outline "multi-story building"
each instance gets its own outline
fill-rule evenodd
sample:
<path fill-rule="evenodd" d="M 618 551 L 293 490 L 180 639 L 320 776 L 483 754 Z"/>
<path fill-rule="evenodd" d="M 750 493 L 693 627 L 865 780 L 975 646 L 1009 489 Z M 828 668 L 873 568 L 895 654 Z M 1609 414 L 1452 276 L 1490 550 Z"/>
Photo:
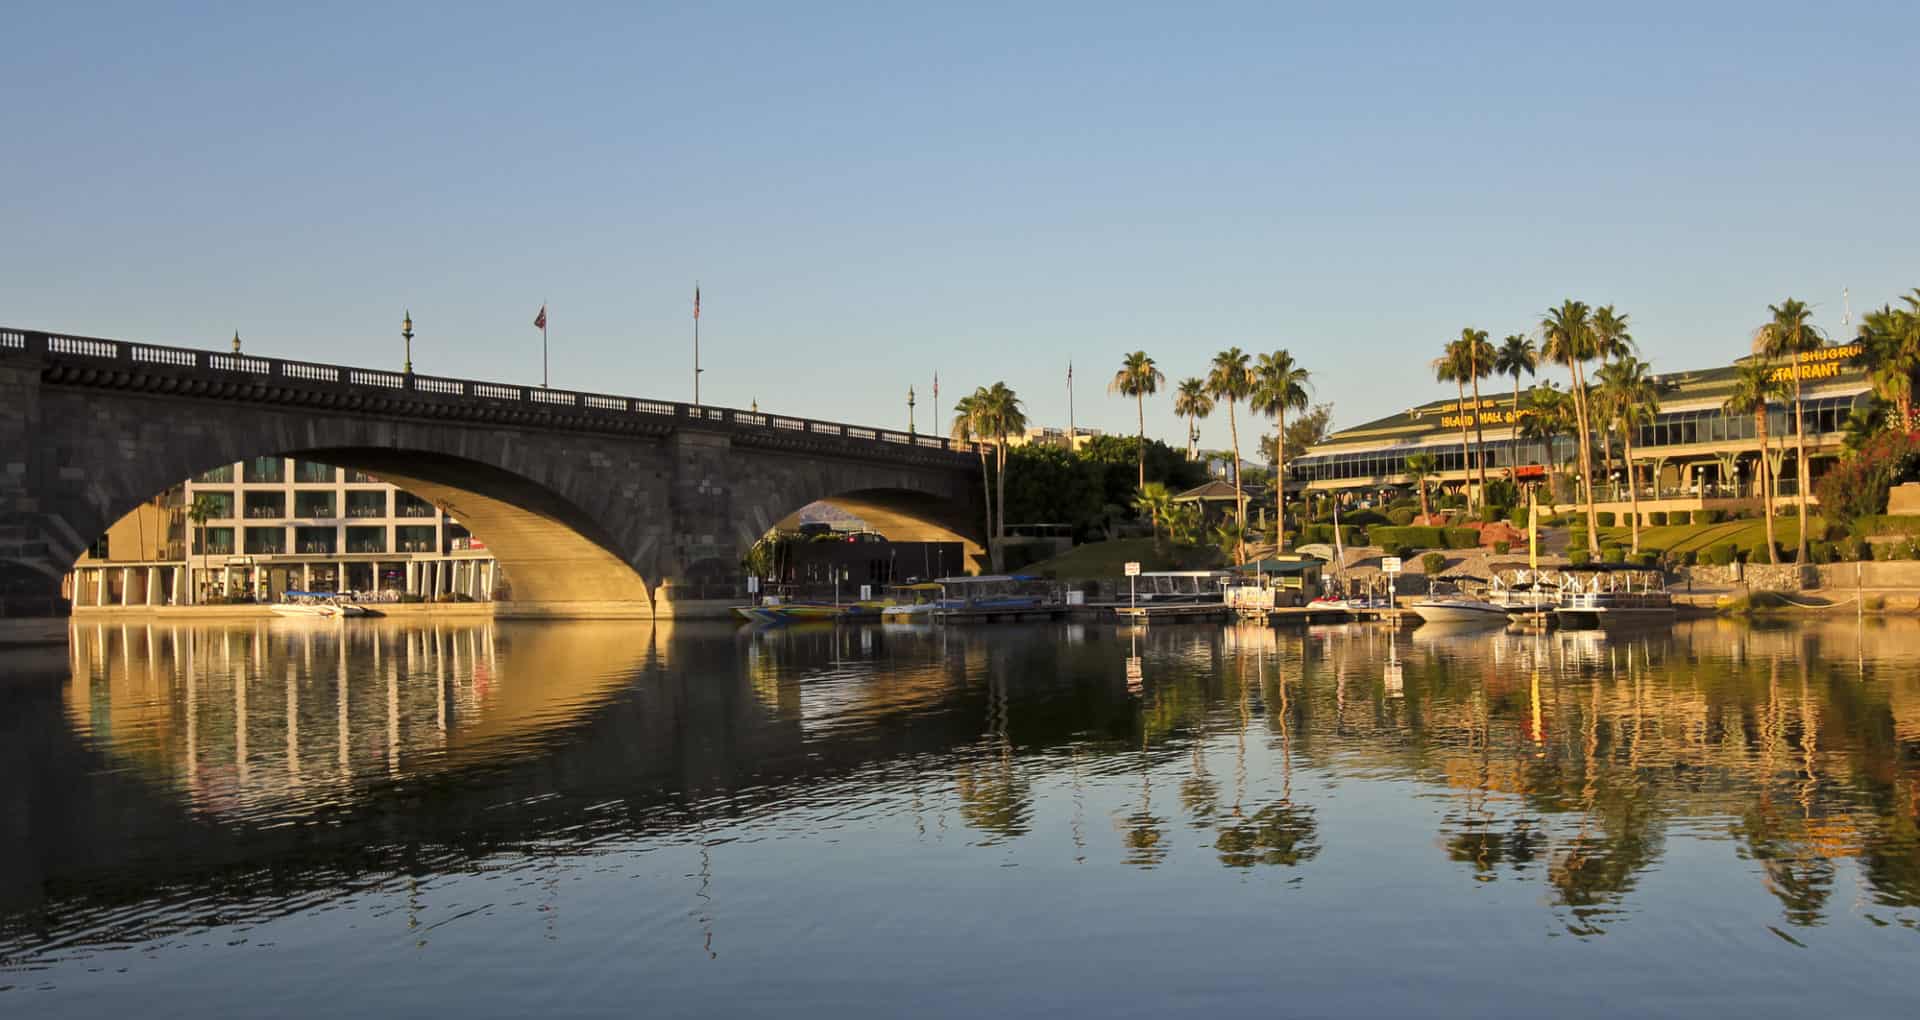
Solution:
<path fill-rule="evenodd" d="M 1546 439 L 1528 436 L 1525 392 L 1517 408 L 1511 391 L 1503 395 L 1484 393 L 1478 406 L 1447 398 L 1337 432 L 1288 463 L 1289 488 L 1382 495 L 1412 487 L 1406 459 L 1417 452 L 1433 455 L 1441 485 L 1455 488 L 1477 480 L 1483 456 L 1487 479 L 1537 480 L 1566 469 L 1577 458 L 1577 440 L 1569 433 Z M 1658 375 L 1659 409 L 1632 437 L 1633 479 L 1642 512 L 1746 507 L 1756 499 L 1760 454 L 1756 416 L 1724 411 L 1738 369 L 1737 365 Z M 1854 408 L 1871 401 L 1871 389 L 1858 344 L 1827 347 L 1774 369 L 1788 385 L 1799 374 L 1810 478 L 1819 478 L 1843 450 L 1845 424 Z M 1791 398 L 1774 403 L 1768 412 L 1769 459 L 1778 466 L 1777 500 L 1797 499 L 1795 414 Z M 1624 444 L 1614 436 L 1611 472 L 1597 437 L 1593 457 L 1600 509 L 1624 514 L 1632 506 Z M 1475 455 L 1473 434 L 1476 424 L 1485 443 Z M 1463 417 L 1469 438 L 1463 450 Z"/>
<path fill-rule="evenodd" d="M 501 576 L 484 543 L 434 505 L 364 472 L 293 458 L 269 456 L 217 467 L 187 481 L 119 521 L 75 567 L 70 593 L 76 606 L 177 604 L 247 596 L 270 601 L 286 590 L 437 595 L 451 593 L 489 600 L 501 586 Z M 203 521 L 194 522 L 196 504 L 206 513 Z"/>
<path fill-rule="evenodd" d="M 1064 428 L 1035 426 L 1027 428 L 1024 433 L 1008 436 L 1008 446 L 1015 447 L 1030 445 L 1079 450 L 1103 434 L 1102 430 L 1085 427 L 1076 427 L 1072 429 L 1071 443 L 1069 439 L 1069 430 Z"/>

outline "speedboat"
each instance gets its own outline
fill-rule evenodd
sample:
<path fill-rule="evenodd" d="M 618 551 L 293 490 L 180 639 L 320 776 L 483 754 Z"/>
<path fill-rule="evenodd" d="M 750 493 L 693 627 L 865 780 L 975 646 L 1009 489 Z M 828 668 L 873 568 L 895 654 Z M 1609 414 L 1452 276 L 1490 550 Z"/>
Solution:
<path fill-rule="evenodd" d="M 1408 608 L 1426 623 L 1462 623 L 1484 621 L 1505 623 L 1508 612 L 1507 607 L 1468 593 L 1459 587 L 1465 578 L 1449 581 L 1433 581 L 1428 597 L 1410 603 Z M 1442 591 L 1443 587 L 1451 587 L 1453 591 Z"/>
<path fill-rule="evenodd" d="M 931 621 L 940 604 L 942 587 L 939 583 L 923 583 L 894 586 L 888 589 L 886 602 L 881 606 L 879 613 L 882 619 L 889 622 L 922 622 Z"/>
<path fill-rule="evenodd" d="M 288 590 L 281 594 L 286 601 L 270 604 L 270 610 L 277 615 L 293 618 L 339 618 L 351 616 L 364 616 L 368 613 L 363 607 L 341 601 L 337 593 Z"/>
<path fill-rule="evenodd" d="M 1485 600 L 1472 598 L 1464 595 L 1449 595 L 1445 596 L 1434 596 L 1411 603 L 1408 608 L 1426 623 L 1455 623 L 1483 621 L 1505 623 L 1508 613 L 1506 608 Z"/>

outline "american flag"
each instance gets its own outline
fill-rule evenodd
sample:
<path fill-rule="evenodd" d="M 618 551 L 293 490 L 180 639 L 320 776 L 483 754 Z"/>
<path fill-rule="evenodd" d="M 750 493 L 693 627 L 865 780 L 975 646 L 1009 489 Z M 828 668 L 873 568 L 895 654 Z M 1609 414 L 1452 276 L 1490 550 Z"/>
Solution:
<path fill-rule="evenodd" d="M 547 325 L 547 312 L 543 303 L 533 323 L 536 328 L 544 330 Z"/>

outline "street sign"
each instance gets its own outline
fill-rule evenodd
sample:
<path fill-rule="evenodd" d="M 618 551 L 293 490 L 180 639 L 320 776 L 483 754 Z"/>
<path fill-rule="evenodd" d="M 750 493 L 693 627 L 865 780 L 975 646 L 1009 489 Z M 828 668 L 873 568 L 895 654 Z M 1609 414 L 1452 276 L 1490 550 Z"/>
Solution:
<path fill-rule="evenodd" d="M 747 579 L 747 589 L 750 594 L 758 594 L 760 590 L 760 578 L 756 575 L 750 575 Z"/>
<path fill-rule="evenodd" d="M 1381 569 L 1384 573 L 1391 574 L 1397 574 L 1401 572 L 1402 568 L 1402 562 L 1400 557 L 1392 556 L 1382 557 Z"/>
<path fill-rule="evenodd" d="M 873 598 L 872 593 L 872 586 L 869 584 L 861 584 L 859 597 L 861 601 L 869 601 Z"/>
<path fill-rule="evenodd" d="M 1124 564 L 1124 570 L 1125 576 L 1131 577 L 1138 576 L 1141 572 L 1141 564 L 1136 561 L 1129 561 Z"/>

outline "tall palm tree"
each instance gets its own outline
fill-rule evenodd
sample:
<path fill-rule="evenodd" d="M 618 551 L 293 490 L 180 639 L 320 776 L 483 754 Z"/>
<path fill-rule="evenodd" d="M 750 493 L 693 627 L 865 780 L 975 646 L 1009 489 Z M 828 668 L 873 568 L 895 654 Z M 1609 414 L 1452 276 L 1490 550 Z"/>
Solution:
<path fill-rule="evenodd" d="M 1028 425 L 1027 419 L 1018 396 L 1003 382 L 997 382 L 984 391 L 983 423 L 987 433 L 994 438 L 996 450 L 996 481 L 995 538 L 1001 540 L 1005 538 L 1005 505 L 1007 460 L 1010 436 L 1024 432 Z"/>
<path fill-rule="evenodd" d="M 218 508 L 211 496 L 204 494 L 199 494 L 184 508 L 184 514 L 197 531 L 203 570 L 206 562 L 206 522 L 217 514 Z M 196 585 L 190 583 L 186 586 L 187 596 L 190 603 L 199 601 Z"/>
<path fill-rule="evenodd" d="M 1592 326 L 1594 341 L 1594 356 L 1602 366 L 1635 354 L 1637 349 L 1629 330 L 1629 316 L 1616 312 L 1612 305 L 1594 308 L 1592 315 Z M 1613 470 L 1612 430 L 1616 423 L 1613 417 L 1595 408 L 1596 423 L 1602 432 L 1600 446 L 1605 461 L 1603 477 L 1611 479 Z"/>
<path fill-rule="evenodd" d="M 1495 374 L 1512 377 L 1514 381 L 1514 398 L 1511 410 L 1511 439 L 1515 447 L 1517 460 L 1518 442 L 1520 437 L 1521 393 L 1520 383 L 1522 373 L 1531 376 L 1537 372 L 1539 357 L 1537 348 L 1529 338 L 1520 334 L 1507 335 L 1495 353 L 1493 364 Z"/>
<path fill-rule="evenodd" d="M 1144 397 L 1156 394 L 1166 378 L 1156 366 L 1154 360 L 1142 350 L 1126 355 L 1122 367 L 1114 376 L 1109 386 L 1109 392 L 1136 398 L 1138 417 L 1138 437 L 1137 452 L 1138 484 L 1143 490 L 1146 484 L 1144 474 Z"/>
<path fill-rule="evenodd" d="M 1249 399 L 1250 408 L 1259 413 L 1275 415 L 1277 422 L 1275 437 L 1275 492 L 1277 549 L 1285 551 L 1285 521 L 1284 514 L 1286 467 L 1285 438 L 1287 411 L 1305 411 L 1310 403 L 1310 372 L 1299 365 L 1288 351 L 1282 349 L 1258 357 L 1253 373 L 1254 383 Z"/>
<path fill-rule="evenodd" d="M 1784 398 L 1787 392 L 1784 380 L 1777 375 L 1774 366 L 1763 357 L 1756 357 L 1738 367 L 1733 388 L 1722 407 L 1728 414 L 1751 414 L 1755 417 L 1759 456 L 1757 471 L 1770 564 L 1779 562 L 1775 540 L 1768 423 L 1770 402 Z"/>
<path fill-rule="evenodd" d="M 1464 327 L 1459 340 L 1474 398 L 1472 418 L 1475 432 L 1475 452 L 1478 463 L 1478 478 L 1482 501 L 1485 501 L 1486 481 L 1486 464 L 1479 384 L 1480 380 L 1492 376 L 1497 353 L 1489 341 L 1488 331 Z"/>
<path fill-rule="evenodd" d="M 1410 454 L 1405 461 L 1406 472 L 1417 486 L 1423 519 L 1431 519 L 1427 493 L 1427 481 L 1437 475 L 1437 462 L 1432 453 L 1422 453 Z"/>
<path fill-rule="evenodd" d="M 1623 452 L 1631 504 L 1631 551 L 1639 553 L 1640 521 L 1632 442 L 1634 431 L 1641 425 L 1651 421 L 1658 411 L 1659 387 L 1647 363 L 1628 353 L 1601 367 L 1598 374 L 1604 392 L 1608 419 L 1619 425 L 1623 439 Z"/>
<path fill-rule="evenodd" d="M 1549 309 L 1541 324 L 1543 338 L 1542 351 L 1543 357 L 1568 367 L 1571 379 L 1570 388 L 1579 443 L 1578 458 L 1588 526 L 1586 530 L 1589 554 L 1597 560 L 1599 556 L 1599 530 L 1594 499 L 1590 422 L 1584 378 L 1584 364 L 1595 357 L 1596 348 L 1589 307 L 1582 302 L 1568 299 L 1557 308 Z"/>
<path fill-rule="evenodd" d="M 1473 506 L 1473 490 L 1471 474 L 1471 460 L 1467 424 L 1465 385 L 1471 371 L 1467 346 L 1459 339 L 1445 345 L 1442 356 L 1434 360 L 1432 364 L 1437 382 L 1455 381 L 1458 397 L 1455 409 L 1461 437 L 1463 485 L 1467 510 L 1471 513 Z"/>
<path fill-rule="evenodd" d="M 1806 450 L 1802 401 L 1802 367 L 1799 356 L 1824 346 L 1825 336 L 1811 321 L 1811 309 L 1804 303 L 1789 297 L 1778 306 L 1769 306 L 1770 320 L 1755 331 L 1754 350 L 1770 359 L 1785 359 L 1792 384 L 1796 447 L 1797 504 L 1799 532 L 1795 562 L 1805 564 L 1808 551 L 1808 493 L 1810 476 Z"/>
<path fill-rule="evenodd" d="M 1232 471 L 1236 497 L 1236 523 L 1244 533 L 1246 504 L 1241 480 L 1240 461 L 1235 405 L 1251 393 L 1252 382 L 1248 355 L 1236 346 L 1216 354 L 1211 363 L 1207 381 L 1207 393 L 1216 400 L 1224 400 L 1228 406 L 1233 457 Z M 1240 541 L 1239 549 L 1244 562 L 1244 544 Z"/>
<path fill-rule="evenodd" d="M 1190 377 L 1179 381 L 1174 401 L 1174 412 L 1187 420 L 1189 427 L 1187 449 L 1188 461 L 1194 460 L 1198 435 L 1196 422 L 1209 416 L 1214 408 L 1214 401 L 1207 391 L 1205 379 Z"/>
<path fill-rule="evenodd" d="M 982 470 L 983 500 L 986 516 L 986 536 L 990 562 L 995 570 L 999 569 L 1000 552 L 993 541 L 995 516 L 992 499 L 991 479 L 985 443 L 984 413 L 987 401 L 987 390 L 983 386 L 955 403 L 950 435 L 955 441 L 973 444 L 980 458 Z"/>

